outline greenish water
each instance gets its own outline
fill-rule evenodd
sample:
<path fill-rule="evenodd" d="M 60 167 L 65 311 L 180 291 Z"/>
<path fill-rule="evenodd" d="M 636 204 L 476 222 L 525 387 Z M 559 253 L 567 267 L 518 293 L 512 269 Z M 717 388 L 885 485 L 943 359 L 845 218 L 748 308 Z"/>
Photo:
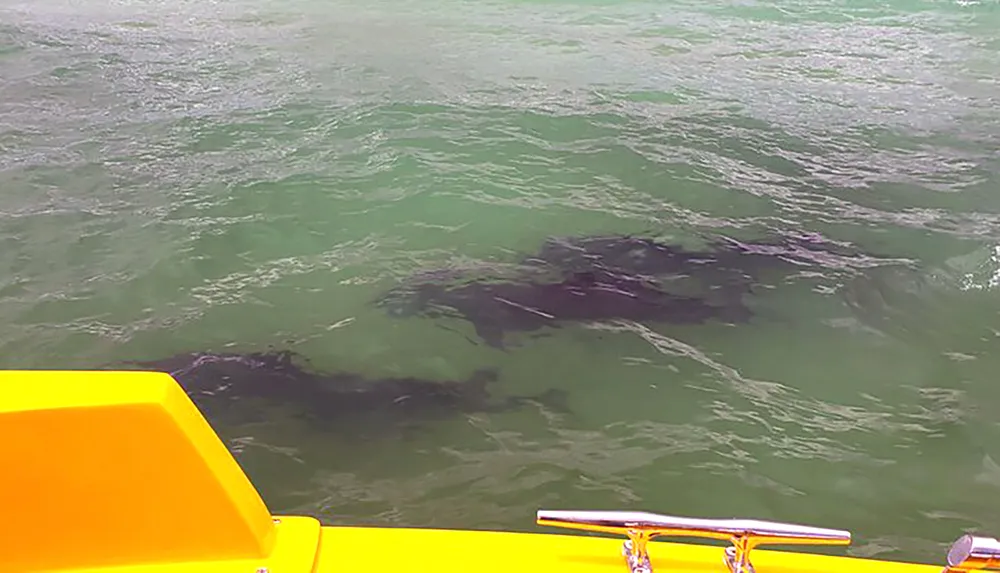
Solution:
<path fill-rule="evenodd" d="M 1000 6 L 994 1 L 826 1 L 451 0 L 171 2 L 0 0 L 0 366 L 7 368 L 82 368 L 198 350 L 294 348 L 325 370 L 460 380 L 479 367 L 498 367 L 497 393 L 514 395 L 556 388 L 568 392 L 568 412 L 534 408 L 437 420 L 404 437 L 365 441 L 324 433 L 289 418 L 218 428 L 275 512 L 303 512 L 337 523 L 532 530 L 536 508 L 630 508 L 686 515 L 775 519 L 852 530 L 854 555 L 943 563 L 945 546 L 967 529 L 1000 535 L 1000 297 L 1000 78 Z M 781 277 L 750 302 L 757 315 L 750 324 L 686 326 L 613 322 L 565 327 L 542 337 L 515 334 L 508 352 L 470 343 L 464 322 L 390 318 L 368 303 L 419 270 L 512 260 L 536 250 L 547 236 L 638 232 L 685 242 L 706 231 L 756 238 L 778 230 L 817 232 L 879 254 L 912 260 L 915 268 Z"/>

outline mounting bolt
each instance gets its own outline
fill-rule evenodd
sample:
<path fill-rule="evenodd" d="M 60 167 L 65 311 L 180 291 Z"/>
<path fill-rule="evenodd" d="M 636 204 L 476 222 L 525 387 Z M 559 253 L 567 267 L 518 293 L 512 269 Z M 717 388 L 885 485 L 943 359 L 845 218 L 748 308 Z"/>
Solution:
<path fill-rule="evenodd" d="M 273 518 L 273 523 L 275 524 L 279 524 L 281 523 L 281 519 L 277 518 Z"/>
<path fill-rule="evenodd" d="M 260 567 L 256 569 L 256 573 L 268 573 L 268 571 L 269 571 L 267 567 Z"/>

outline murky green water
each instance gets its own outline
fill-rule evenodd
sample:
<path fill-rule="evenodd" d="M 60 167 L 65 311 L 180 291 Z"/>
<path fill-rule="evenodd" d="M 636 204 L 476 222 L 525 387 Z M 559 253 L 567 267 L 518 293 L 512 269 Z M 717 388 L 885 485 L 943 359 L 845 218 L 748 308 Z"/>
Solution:
<path fill-rule="evenodd" d="M 749 1 L 519 0 L 464 2 L 450 0 L 169 2 L 0 0 L 0 367 L 81 368 L 197 350 L 294 348 L 321 369 L 460 380 L 479 367 L 497 367 L 500 395 L 566 390 L 569 410 L 529 407 L 497 414 L 454 415 L 399 436 L 364 441 L 319 431 L 292 418 L 218 427 L 275 512 L 305 512 L 332 522 L 531 530 L 535 508 L 629 508 L 699 516 L 746 516 L 849 529 L 856 535 L 851 554 L 942 563 L 945 546 L 966 529 L 1000 535 L 1000 299 L 996 290 L 1000 228 L 1000 8 L 995 1 Z M 508 352 L 472 343 L 464 322 L 390 318 L 368 303 L 415 272 L 451 265 L 514 261 L 551 236 L 635 231 L 684 242 L 705 231 L 757 238 L 777 230 L 817 232 L 885 256 L 912 260 L 917 271 L 878 266 L 865 273 L 781 276 L 750 302 L 756 314 L 750 324 L 684 326 L 614 321 L 513 336 Z"/>

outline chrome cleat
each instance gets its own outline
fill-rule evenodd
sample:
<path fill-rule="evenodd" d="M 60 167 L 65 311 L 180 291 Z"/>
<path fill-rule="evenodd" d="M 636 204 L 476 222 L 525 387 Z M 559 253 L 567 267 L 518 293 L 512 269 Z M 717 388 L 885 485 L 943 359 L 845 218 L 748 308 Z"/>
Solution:
<path fill-rule="evenodd" d="M 652 573 L 647 544 L 652 538 L 661 536 L 698 537 L 731 541 L 732 545 L 726 548 L 724 562 L 731 573 L 756 573 L 750 559 L 751 550 L 761 544 L 793 544 L 848 545 L 852 539 L 849 531 L 811 527 L 785 523 L 745 519 L 706 519 L 679 517 L 642 512 L 612 511 L 579 511 L 539 510 L 536 519 L 537 524 L 598 532 L 626 535 L 628 539 L 623 543 L 622 552 L 630 573 Z"/>
<path fill-rule="evenodd" d="M 954 573 L 977 570 L 1000 569 L 1000 543 L 997 539 L 985 537 L 978 537 L 966 534 L 956 540 L 952 545 L 947 554 L 947 566 L 942 573 Z"/>

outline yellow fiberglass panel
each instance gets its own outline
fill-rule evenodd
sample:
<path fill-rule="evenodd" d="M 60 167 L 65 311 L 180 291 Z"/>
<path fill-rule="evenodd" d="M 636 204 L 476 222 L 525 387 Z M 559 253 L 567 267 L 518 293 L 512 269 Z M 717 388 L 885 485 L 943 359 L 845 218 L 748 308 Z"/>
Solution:
<path fill-rule="evenodd" d="M 310 517 L 295 516 L 297 517 L 282 517 L 276 525 L 275 543 L 272 552 L 265 558 L 251 558 L 190 561 L 186 562 L 162 561 L 124 564 L 109 568 L 102 567 L 90 568 L 75 568 L 71 571 L 62 571 L 58 573 L 255 573 L 265 571 L 269 573 L 309 573 L 315 571 L 314 567 L 321 530 L 319 521 Z"/>
<path fill-rule="evenodd" d="M 623 540 L 579 535 L 385 528 L 324 527 L 316 573 L 351 573 L 375 569 L 383 573 L 566 573 L 624 573 L 628 571 L 620 552 Z M 757 573 L 940 573 L 943 567 L 823 555 L 756 549 L 750 554 Z M 655 540 L 648 545 L 654 573 L 729 573 L 723 562 L 723 547 L 718 545 L 682 544 Z"/>
<path fill-rule="evenodd" d="M 0 504 L 5 514 L 0 523 L 0 570 L 5 572 L 58 570 L 206 560 L 263 558 L 271 552 L 276 531 L 267 508 L 245 474 L 178 384 L 167 374 L 147 372 L 74 372 L 4 371 L 0 373 L 0 467 Z"/>

